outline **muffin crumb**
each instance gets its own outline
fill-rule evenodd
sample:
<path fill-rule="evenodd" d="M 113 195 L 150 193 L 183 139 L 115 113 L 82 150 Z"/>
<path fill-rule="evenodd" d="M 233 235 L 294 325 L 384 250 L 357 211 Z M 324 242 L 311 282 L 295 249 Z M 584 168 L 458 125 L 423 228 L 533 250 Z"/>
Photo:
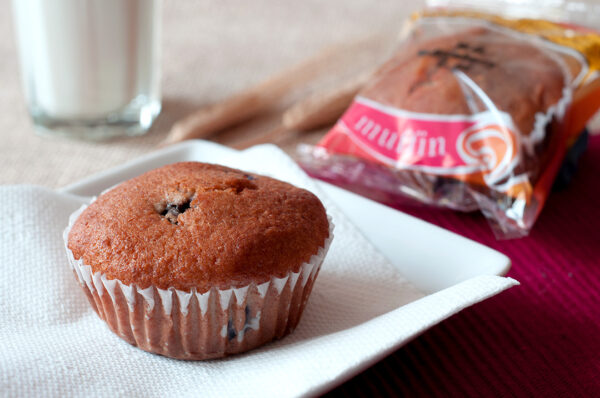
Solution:
<path fill-rule="evenodd" d="M 191 200 L 188 200 L 178 204 L 176 203 L 167 203 L 166 207 L 160 214 L 173 224 L 177 225 L 178 223 L 177 219 L 179 215 L 183 213 L 190 208 Z"/>

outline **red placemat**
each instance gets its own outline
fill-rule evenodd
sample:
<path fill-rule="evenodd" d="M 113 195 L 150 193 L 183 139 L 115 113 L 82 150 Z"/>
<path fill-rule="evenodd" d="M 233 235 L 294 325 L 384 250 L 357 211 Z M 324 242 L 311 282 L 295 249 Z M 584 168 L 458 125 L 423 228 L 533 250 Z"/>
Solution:
<path fill-rule="evenodd" d="M 590 137 L 589 148 L 581 159 L 579 169 L 574 179 L 566 190 L 552 193 L 529 237 L 516 240 L 496 241 L 482 216 L 440 210 L 405 208 L 401 210 L 505 253 L 514 261 L 509 275 L 521 282 L 519 286 L 464 311 L 432 329 L 365 372 L 331 392 L 355 396 L 539 396 L 543 397 L 600 396 L 600 136 Z"/>

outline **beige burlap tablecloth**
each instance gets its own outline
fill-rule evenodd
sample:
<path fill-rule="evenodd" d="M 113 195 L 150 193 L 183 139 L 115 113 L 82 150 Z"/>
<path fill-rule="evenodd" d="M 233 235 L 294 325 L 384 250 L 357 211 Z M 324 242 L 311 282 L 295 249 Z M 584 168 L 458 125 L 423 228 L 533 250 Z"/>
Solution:
<path fill-rule="evenodd" d="M 363 51 L 347 50 L 350 59 L 362 57 L 360 62 L 348 62 L 347 66 L 329 71 L 327 85 L 338 76 L 348 76 L 369 64 L 369 51 L 379 55 L 398 36 L 405 18 L 421 3 L 392 0 L 327 0 L 307 0 L 299 2 L 272 0 L 243 1 L 239 0 L 165 0 L 162 9 L 162 86 L 163 111 L 146 136 L 95 143 L 36 136 L 28 116 L 23 95 L 10 0 L 0 0 L 0 130 L 0 184 L 28 183 L 59 187 L 76 181 L 91 174 L 117 165 L 155 149 L 175 121 L 201 106 L 215 102 L 315 53 L 326 47 L 363 41 Z M 238 128 L 236 132 L 223 134 L 213 139 L 226 144 L 235 143 L 246 133 Z M 281 145 L 291 154 L 298 141 L 316 139 L 318 134 L 293 138 Z M 253 130 L 269 128 L 258 123 Z M 365 38 L 376 38 L 365 43 Z"/>

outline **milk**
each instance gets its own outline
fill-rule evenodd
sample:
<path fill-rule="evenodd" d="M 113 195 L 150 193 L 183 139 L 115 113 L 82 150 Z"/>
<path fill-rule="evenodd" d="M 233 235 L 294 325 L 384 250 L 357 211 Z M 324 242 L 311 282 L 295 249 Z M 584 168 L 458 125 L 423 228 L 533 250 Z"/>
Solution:
<path fill-rule="evenodd" d="M 130 118 L 138 112 L 140 118 L 153 119 L 159 111 L 159 45 L 158 38 L 160 6 L 159 0 L 12 0 L 26 97 L 33 118 L 82 123 L 92 120 L 97 124 L 99 120 L 116 121 L 125 114 Z"/>

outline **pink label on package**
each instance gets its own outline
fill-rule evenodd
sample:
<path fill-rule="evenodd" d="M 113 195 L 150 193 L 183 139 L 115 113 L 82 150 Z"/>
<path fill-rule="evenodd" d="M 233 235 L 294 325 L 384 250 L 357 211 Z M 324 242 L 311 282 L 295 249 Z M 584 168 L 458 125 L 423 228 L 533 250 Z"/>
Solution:
<path fill-rule="evenodd" d="M 414 113 L 389 107 L 359 96 L 320 145 L 327 148 L 335 142 L 336 151 L 353 154 L 401 169 L 412 169 L 440 175 L 460 175 L 483 174 L 492 183 L 508 176 L 516 163 L 518 145 L 514 127 L 510 115 L 497 110 L 483 112 L 471 115 L 445 115 Z M 340 134 L 346 135 L 349 141 L 339 140 Z"/>

